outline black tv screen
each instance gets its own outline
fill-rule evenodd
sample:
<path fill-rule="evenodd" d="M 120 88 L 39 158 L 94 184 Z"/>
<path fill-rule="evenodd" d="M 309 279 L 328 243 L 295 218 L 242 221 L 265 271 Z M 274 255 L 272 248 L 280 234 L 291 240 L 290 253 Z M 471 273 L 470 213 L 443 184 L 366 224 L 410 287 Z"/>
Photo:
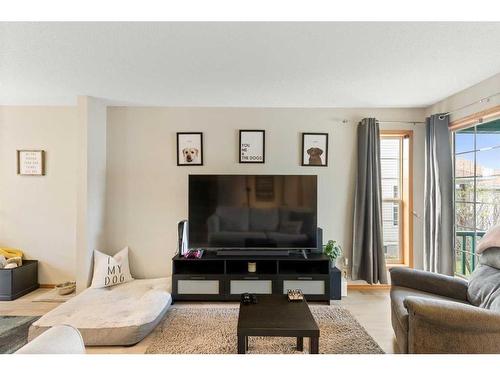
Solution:
<path fill-rule="evenodd" d="M 220 249 L 317 249 L 317 176 L 311 175 L 189 175 L 189 210 L 188 242 L 190 248 Z"/>

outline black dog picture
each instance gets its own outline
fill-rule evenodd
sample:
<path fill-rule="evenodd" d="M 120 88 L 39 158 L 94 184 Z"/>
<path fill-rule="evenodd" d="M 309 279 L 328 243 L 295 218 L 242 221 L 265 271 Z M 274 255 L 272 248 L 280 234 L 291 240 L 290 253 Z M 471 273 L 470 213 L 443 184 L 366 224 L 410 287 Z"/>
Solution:
<path fill-rule="evenodd" d="M 302 166 L 328 166 L 328 133 L 302 133 Z"/>

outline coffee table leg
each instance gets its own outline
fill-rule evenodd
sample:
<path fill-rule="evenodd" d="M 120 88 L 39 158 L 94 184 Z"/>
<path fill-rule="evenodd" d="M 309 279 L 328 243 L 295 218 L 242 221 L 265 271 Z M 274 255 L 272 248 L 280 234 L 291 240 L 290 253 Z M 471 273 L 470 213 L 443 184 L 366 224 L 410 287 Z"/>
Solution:
<path fill-rule="evenodd" d="M 249 349 L 249 337 L 247 336 L 245 336 L 245 350 L 248 351 Z"/>
<path fill-rule="evenodd" d="M 297 351 L 303 351 L 303 337 L 297 337 Z"/>
<path fill-rule="evenodd" d="M 319 352 L 319 337 L 310 337 L 310 354 L 318 354 Z"/>
<path fill-rule="evenodd" d="M 242 335 L 238 335 L 238 339 L 237 340 L 238 342 L 237 347 L 238 345 L 237 351 L 238 349 L 238 354 L 245 354 L 246 350 L 246 345 L 247 337 Z"/>

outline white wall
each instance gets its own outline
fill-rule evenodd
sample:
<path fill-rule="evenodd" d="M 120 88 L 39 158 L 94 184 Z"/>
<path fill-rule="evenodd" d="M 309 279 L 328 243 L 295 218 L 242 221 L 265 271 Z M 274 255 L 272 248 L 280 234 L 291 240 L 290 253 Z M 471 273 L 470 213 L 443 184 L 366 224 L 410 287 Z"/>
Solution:
<path fill-rule="evenodd" d="M 77 171 L 78 169 L 77 179 L 78 185 L 76 191 L 77 196 L 76 229 L 76 258 L 77 266 L 76 279 L 78 292 L 83 290 L 89 285 L 92 272 L 92 253 L 94 249 L 103 249 L 105 244 L 104 224 L 105 208 L 106 173 L 106 106 L 102 100 L 89 97 L 78 97 L 78 112 L 79 134 L 77 148 L 78 160 Z"/>
<path fill-rule="evenodd" d="M 39 282 L 43 284 L 51 284 L 73 279 L 75 274 L 76 176 L 77 119 L 75 107 L 0 107 L 0 246 L 20 248 L 25 252 L 27 259 L 39 259 Z M 46 176 L 18 176 L 16 154 L 17 149 L 42 149 L 46 151 Z"/>
<path fill-rule="evenodd" d="M 171 273 L 171 257 L 175 254 L 177 221 L 187 217 L 187 176 L 191 173 L 254 173 L 317 174 L 319 179 L 319 225 L 323 227 L 325 239 L 336 239 L 341 241 L 350 259 L 352 236 L 353 201 L 356 155 L 356 124 L 362 117 L 375 117 L 381 120 L 401 120 L 424 121 L 424 109 L 280 109 L 125 107 L 109 107 L 108 111 L 107 146 L 107 179 L 105 227 L 108 249 L 112 254 L 126 245 L 130 245 L 132 273 L 137 277 L 155 277 Z M 301 132 L 326 132 L 330 133 L 329 168 L 300 167 Z M 266 129 L 266 163 L 262 165 L 238 164 L 238 129 L 245 128 Z M 204 167 L 176 167 L 176 135 L 177 131 L 202 131 L 204 135 Z M 414 207 L 419 215 L 423 215 L 424 129 L 422 125 L 392 124 L 381 128 L 414 129 Z M 422 222 L 415 218 L 414 249 L 416 267 L 422 265 Z M 351 120 L 348 124 L 342 124 L 341 119 Z"/>
<path fill-rule="evenodd" d="M 426 114 L 450 111 L 500 91 L 500 74 L 441 101 L 426 109 L 318 109 L 111 107 L 107 110 L 103 100 L 87 97 L 78 98 L 78 107 L 0 107 L 0 246 L 20 247 L 29 258 L 40 260 L 40 283 L 51 284 L 77 278 L 81 287 L 87 283 L 90 272 L 92 250 L 99 247 L 112 254 L 127 244 L 131 247 L 131 269 L 138 278 L 168 275 L 176 244 L 176 222 L 187 216 L 187 174 L 193 173 L 310 173 L 319 175 L 319 223 L 325 230 L 325 239 L 333 238 L 342 242 L 349 258 L 351 250 L 354 168 L 356 161 L 356 124 L 362 117 L 375 117 L 381 120 L 399 120 L 422 121 Z M 414 263 L 416 268 L 422 268 L 422 234 L 424 163 L 424 126 L 398 123 L 381 125 L 382 129 L 414 129 L 414 209 L 418 217 L 414 217 Z M 314 168 L 300 167 L 300 134 L 304 131 L 330 132 L 329 168 Z M 176 131 L 204 131 L 205 167 L 176 167 L 175 135 Z M 266 129 L 266 165 L 238 165 L 238 131 L 241 127 Z M 16 150 L 23 148 L 44 149 L 47 153 L 47 175 L 43 177 L 17 176 L 16 171 Z M 452 115 L 451 120 L 500 104 L 500 96 L 489 102 L 475 105 Z M 349 119 L 349 124 L 342 124 L 343 119 Z"/>
<path fill-rule="evenodd" d="M 426 109 L 426 114 L 432 114 L 446 112 L 454 110 L 480 100 L 486 97 L 500 92 L 500 73 L 498 74 L 442 100 Z M 500 105 L 500 94 L 483 103 L 478 103 L 463 109 L 454 113 L 450 116 L 450 121 L 453 121 L 481 111 L 495 106 Z"/>
<path fill-rule="evenodd" d="M 325 239 L 334 238 L 342 242 L 349 258 L 351 250 L 354 168 L 356 161 L 356 124 L 363 117 L 374 116 L 381 120 L 402 120 L 423 121 L 423 109 L 287 109 L 110 107 L 106 113 L 105 105 L 99 99 L 84 97 L 79 99 L 77 107 L 0 107 L 0 246 L 19 247 L 26 251 L 27 257 L 40 260 L 40 283 L 51 284 L 77 278 L 81 289 L 87 284 L 90 274 L 92 250 L 97 247 L 112 254 L 126 245 L 131 246 L 131 267 L 137 278 L 169 275 L 176 244 L 176 222 L 187 216 L 187 174 L 192 173 L 292 173 L 319 174 L 319 223 L 325 230 Z M 329 168 L 300 167 L 300 136 L 303 131 L 330 132 Z M 204 167 L 176 167 L 175 135 L 176 131 L 204 131 Z M 239 128 L 266 128 L 266 165 L 237 164 Z M 414 129 L 414 207 L 417 214 L 422 215 L 424 130 L 423 125 L 381 124 L 381 129 Z M 39 148 L 47 150 L 47 175 L 43 177 L 23 177 L 16 174 L 16 152 L 18 148 Z M 421 267 L 422 222 L 414 218 L 414 261 L 416 267 Z M 349 124 L 342 124 L 343 119 L 349 119 Z"/>

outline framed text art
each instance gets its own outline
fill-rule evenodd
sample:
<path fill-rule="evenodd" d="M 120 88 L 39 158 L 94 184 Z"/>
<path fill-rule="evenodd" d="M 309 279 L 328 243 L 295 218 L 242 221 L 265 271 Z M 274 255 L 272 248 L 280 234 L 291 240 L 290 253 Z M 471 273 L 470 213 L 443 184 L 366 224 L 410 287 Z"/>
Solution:
<path fill-rule="evenodd" d="M 265 130 L 239 130 L 239 163 L 265 163 Z"/>
<path fill-rule="evenodd" d="M 41 150 L 17 150 L 17 175 L 36 176 L 41 176 L 45 175 L 45 151 Z"/>
<path fill-rule="evenodd" d="M 199 166 L 203 165 L 203 133 L 199 132 L 177 132 L 177 166 Z"/>
<path fill-rule="evenodd" d="M 325 167 L 328 166 L 328 133 L 302 133 L 302 166 L 321 166 Z"/>

